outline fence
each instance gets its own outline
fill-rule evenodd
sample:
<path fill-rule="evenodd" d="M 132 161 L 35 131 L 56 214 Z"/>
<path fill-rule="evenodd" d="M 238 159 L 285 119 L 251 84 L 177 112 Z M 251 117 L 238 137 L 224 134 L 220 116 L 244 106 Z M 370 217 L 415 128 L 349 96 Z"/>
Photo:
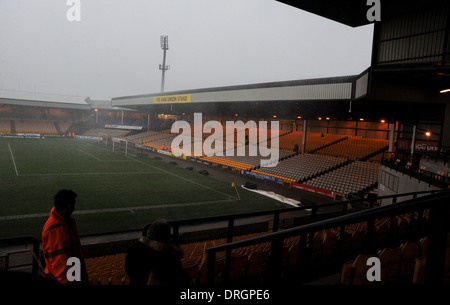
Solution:
<path fill-rule="evenodd" d="M 363 198 L 340 202 L 334 202 L 318 205 L 313 204 L 300 207 L 240 214 L 174 221 L 170 222 L 173 232 L 173 237 L 176 242 L 181 238 L 180 229 L 184 226 L 191 226 L 200 224 L 221 222 L 225 223 L 227 244 L 207 249 L 208 259 L 208 270 L 212 270 L 216 253 L 220 251 L 227 251 L 228 262 L 231 249 L 233 249 L 259 243 L 272 242 L 271 271 L 276 275 L 280 248 L 283 239 L 289 236 L 306 234 L 315 230 L 320 230 L 324 228 L 340 226 L 344 229 L 347 224 L 364 220 L 373 222 L 375 216 L 390 215 L 391 211 L 410 209 L 411 202 L 421 207 L 426 203 L 444 199 L 448 200 L 450 197 L 447 191 L 429 191 L 415 192 L 378 197 Z M 261 216 L 271 223 L 271 233 L 259 238 L 253 238 L 243 241 L 233 242 L 237 221 L 243 219 L 253 220 Z M 12 238 L 0 239 L 0 247 L 19 245 L 32 245 L 31 251 L 33 258 L 31 269 L 33 274 L 38 274 L 40 261 L 40 240 L 32 235 Z M 291 228 L 282 224 L 284 219 L 299 218 L 302 225 Z M 377 206 L 378 200 L 386 199 L 391 197 L 394 204 L 387 206 L 382 210 L 372 208 Z M 364 211 L 356 212 L 352 206 L 363 206 Z M 405 201 L 397 202 L 401 197 L 412 198 Z M 142 232 L 146 232 L 149 223 Z M 369 223 L 368 228 L 374 225 Z M 440 225 L 444 225 L 441 220 Z M 302 248 L 303 253 L 306 248 Z M 431 201 L 430 197 L 435 198 Z"/>
<path fill-rule="evenodd" d="M 332 228 L 340 228 L 340 234 L 339 243 L 336 252 L 336 256 L 340 256 L 346 226 L 357 223 L 365 222 L 367 226 L 363 248 L 362 252 L 373 253 L 375 244 L 373 238 L 376 219 L 387 217 L 393 218 L 397 215 L 408 213 L 414 214 L 418 212 L 417 224 L 421 223 L 421 215 L 425 209 L 429 209 L 429 229 L 426 233 L 418 224 L 417 229 L 412 231 L 411 239 L 426 234 L 429 238 L 425 279 L 425 284 L 439 284 L 443 281 L 448 218 L 450 194 L 448 190 L 418 198 L 415 194 L 413 199 L 382 207 L 366 210 L 351 214 L 314 222 L 304 225 L 241 241 L 234 242 L 206 249 L 208 262 L 207 269 L 207 284 L 214 284 L 214 273 L 217 253 L 225 251 L 225 265 L 222 280 L 227 281 L 230 268 L 231 254 L 232 250 L 268 242 L 271 244 L 268 268 L 268 278 L 275 282 L 280 281 L 282 274 L 282 266 L 283 244 L 284 239 L 295 236 L 300 237 L 298 262 L 304 271 L 308 268 L 311 256 L 311 251 L 313 247 L 313 237 L 315 232 Z M 301 277 L 301 271 L 298 276 Z"/>

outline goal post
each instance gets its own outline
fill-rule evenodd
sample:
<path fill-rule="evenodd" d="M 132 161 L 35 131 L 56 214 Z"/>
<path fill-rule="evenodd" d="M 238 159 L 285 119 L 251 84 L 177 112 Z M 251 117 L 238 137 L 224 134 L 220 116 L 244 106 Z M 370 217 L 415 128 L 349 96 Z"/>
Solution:
<path fill-rule="evenodd" d="M 112 147 L 113 152 L 121 150 L 124 148 L 126 157 L 128 154 L 128 141 L 125 139 L 124 139 L 113 137 L 112 139 L 112 143 L 113 149 Z"/>

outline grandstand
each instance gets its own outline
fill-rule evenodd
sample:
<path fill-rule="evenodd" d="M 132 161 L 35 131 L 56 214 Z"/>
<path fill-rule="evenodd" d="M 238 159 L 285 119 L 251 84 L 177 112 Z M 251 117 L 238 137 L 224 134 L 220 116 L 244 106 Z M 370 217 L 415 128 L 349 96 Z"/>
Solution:
<path fill-rule="evenodd" d="M 343 141 L 326 147 L 319 150 L 315 153 L 325 155 L 346 158 L 350 160 L 359 160 L 367 158 L 371 156 L 381 155 L 382 152 L 388 149 L 389 140 L 358 138 L 348 138 Z"/>
<path fill-rule="evenodd" d="M 347 136 L 336 135 L 332 134 L 328 134 L 308 133 L 306 143 L 305 152 L 313 152 L 326 146 L 334 144 L 347 138 Z M 297 131 L 288 134 L 280 137 L 280 143 L 279 145 L 281 149 L 291 151 L 294 149 L 295 145 L 302 147 L 303 132 Z"/>
<path fill-rule="evenodd" d="M 42 95 L 19 92 L 0 92 L 0 109 L 1 159 L 11 179 L 1 185 L 2 195 L 11 194 L 0 220 L 5 235 L 14 232 L 8 218 L 32 219 L 21 230 L 40 227 L 38 206 L 24 207 L 19 204 L 26 194 L 14 192 L 13 184 L 26 169 L 27 191 L 41 195 L 42 185 L 59 185 L 64 181 L 89 189 L 95 198 L 108 198 L 92 211 L 77 215 L 86 229 L 83 238 L 90 283 L 94 285 L 129 285 L 124 268 L 127 244 L 141 235 L 141 229 L 155 216 L 168 217 L 176 240 L 186 252 L 182 262 L 195 287 L 207 284 L 296 284 L 324 283 L 336 285 L 449 284 L 448 189 L 450 183 L 447 163 L 450 144 L 450 99 L 436 91 L 446 84 L 450 53 L 432 34 L 447 42 L 449 30 L 448 4 L 440 2 L 426 10 L 412 5 L 400 14 L 394 13 L 405 8 L 383 3 L 383 21 L 376 24 L 372 67 L 358 75 L 167 92 L 167 95 L 190 95 L 192 105 L 160 105 L 156 111 L 153 101 L 160 93 L 127 97 L 118 97 L 104 103 L 86 98 Z M 251 105 L 256 115 L 238 119 L 244 122 L 270 120 L 276 115 L 284 121 L 278 134 L 267 133 L 267 143 L 259 141 L 253 145 L 271 144 L 276 138 L 279 143 L 279 160 L 274 167 L 260 167 L 261 155 L 249 156 L 251 142 L 246 137 L 243 157 L 238 155 L 237 129 L 223 128 L 222 135 L 233 135 L 232 152 L 226 150 L 226 136 L 213 139 L 223 146 L 223 156 L 193 156 L 193 147 L 178 159 L 168 150 L 177 134 L 170 132 L 173 121 L 183 119 L 191 124 L 198 105 L 209 110 L 201 126 L 208 120 L 238 122 L 233 105 Z M 333 6 L 333 1 L 322 2 L 337 9 L 328 11 L 313 1 L 302 1 L 297 7 L 351 26 L 366 24 L 365 9 L 352 11 Z M 251 195 L 241 187 L 231 188 L 229 181 L 250 182 L 297 199 L 302 203 L 296 208 Z M 32 243 L 34 256 L 39 257 L 40 237 L 6 236 L 0 243 L 3 248 Z M 32 142 L 31 137 L 52 138 L 52 149 L 67 157 L 56 162 L 54 151 L 41 160 L 29 153 L 49 149 Z M 127 140 L 133 153 L 131 157 L 94 142 L 117 137 Z M 370 282 L 366 275 L 368 258 L 379 258 L 381 262 L 381 281 Z M 220 173 L 221 180 L 217 181 L 186 170 L 200 164 L 205 169 Z M 0 255 L 0 267 L 10 265 L 15 254 L 30 254 L 29 248 Z M 404 40 L 418 47 L 405 52 L 394 52 Z M 202 132 L 201 137 L 187 137 L 192 143 L 203 143 L 212 133 Z M 282 103 L 285 113 L 267 114 L 262 108 L 276 108 Z M 149 198 L 159 201 L 155 207 L 134 204 Z M 33 273 L 40 273 L 36 260 L 31 257 Z M 80 140 L 63 149 L 73 135 Z M 112 218 L 105 211 L 111 208 L 118 209 Z M 436 27 L 431 34 L 427 29 L 430 24 Z M 107 230 L 99 233 L 98 222 Z M 298 103 L 304 112 L 296 113 Z M 70 159 L 82 160 L 71 165 Z M 154 163 L 161 158 L 167 163 Z"/>
<path fill-rule="evenodd" d="M 125 138 L 130 131 L 126 130 L 117 129 L 99 128 L 94 128 L 86 131 L 81 134 L 83 136 L 93 137 L 97 137 L 101 136 L 106 137 L 109 139 L 116 137 Z"/>
<path fill-rule="evenodd" d="M 381 163 L 367 160 L 378 152 L 386 149 L 386 140 L 354 138 L 350 136 L 328 137 L 327 141 L 313 146 L 308 153 L 301 153 L 280 149 L 280 159 L 277 166 L 268 168 L 257 168 L 261 156 L 249 157 L 247 144 L 245 156 L 202 157 L 199 159 L 211 165 L 216 164 L 239 171 L 247 171 L 286 181 L 342 194 L 366 194 L 377 186 Z M 273 221 L 273 226 L 268 225 L 262 230 L 248 234 L 237 234 L 231 238 L 218 236 L 214 239 L 186 239 L 188 234 L 184 233 L 180 243 L 186 254 L 182 262 L 191 279 L 191 285 L 195 286 L 213 282 L 217 284 L 228 282 L 247 283 L 267 281 L 272 273 L 270 260 L 273 244 L 269 239 L 241 248 L 232 249 L 228 258 L 226 251 L 217 252 L 214 259 L 214 275 L 209 274 L 211 261 L 211 250 L 241 242 L 247 243 L 278 232 L 289 231 L 295 222 L 315 224 L 304 217 L 289 219 Z M 284 238 L 281 269 L 285 279 L 292 280 L 292 274 L 288 270 L 297 266 L 304 245 L 308 245 L 309 257 L 314 266 L 336 262 L 331 270 L 335 282 L 344 285 L 356 285 L 362 282 L 355 270 L 359 268 L 357 264 L 364 256 L 358 255 L 367 242 L 370 223 L 362 221 L 345 227 L 344 235 L 339 226 L 318 230 L 303 243 L 301 235 Z M 111 249 L 99 254 L 98 249 L 93 253 L 87 255 L 87 263 L 90 285 L 129 285 L 129 279 L 124 271 L 125 249 L 121 241 L 114 241 L 104 245 L 105 249 Z M 386 247 L 388 240 L 397 246 L 397 252 L 403 253 L 410 244 L 409 238 L 410 226 L 418 220 L 411 221 L 411 213 L 402 213 L 392 220 L 388 217 L 378 219 L 374 222 L 376 253 L 370 255 L 383 258 L 391 247 Z M 146 131 L 140 132 L 103 128 L 92 128 L 81 134 L 87 137 L 124 137 L 135 145 L 142 145 L 160 151 L 162 144 L 169 146 L 175 135 L 165 131 Z M 409 284 L 424 283 L 424 259 L 427 249 L 423 248 L 408 260 L 408 266 L 402 267 L 389 275 L 389 280 Z M 363 210 L 381 200 L 371 201 L 362 195 L 362 202 L 340 202 L 343 212 L 348 206 Z M 336 261 L 335 256 L 336 250 L 341 248 L 347 261 Z M 27 132 L 40 133 L 43 125 L 35 124 Z M 420 234 L 420 239 L 413 243 L 424 245 L 428 238 L 426 234 Z M 315 276 L 309 272 L 299 282 L 315 280 Z M 324 212 L 323 217 L 331 219 L 327 214 L 334 215 L 336 210 L 330 206 L 330 212 Z M 417 219 L 428 219 L 428 209 L 426 214 L 416 214 Z M 289 132 L 283 132 L 279 135 L 280 143 L 282 138 L 294 134 Z M 322 139 L 327 137 L 316 134 L 310 138 Z M 406 261 L 406 254 L 398 258 Z M 361 148 L 355 155 L 355 147 Z M 351 215 L 355 211 L 349 210 Z M 415 263 L 417 258 L 417 272 Z"/>
<path fill-rule="evenodd" d="M 5 119 L 1 119 L 0 122 L 0 131 L 2 134 L 5 133 L 11 133 L 11 124 L 10 120 Z"/>
<path fill-rule="evenodd" d="M 344 194 L 354 193 L 357 194 L 374 187 L 377 185 L 379 174 L 379 165 L 380 164 L 356 161 L 349 164 L 304 182 L 304 184 L 318 188 L 332 191 L 337 193 Z"/>
<path fill-rule="evenodd" d="M 340 165 L 343 165 L 347 160 L 343 158 L 336 158 L 313 154 L 301 154 L 281 161 L 276 167 L 270 168 L 262 168 L 258 171 L 262 173 L 273 174 L 295 180 L 297 182 L 301 182 L 308 179 L 325 172 Z"/>
<path fill-rule="evenodd" d="M 16 120 L 14 124 L 15 128 L 14 128 L 17 133 L 30 133 L 51 134 L 57 134 L 57 131 L 53 123 L 49 122 L 35 121 L 37 122 L 31 121 Z"/>

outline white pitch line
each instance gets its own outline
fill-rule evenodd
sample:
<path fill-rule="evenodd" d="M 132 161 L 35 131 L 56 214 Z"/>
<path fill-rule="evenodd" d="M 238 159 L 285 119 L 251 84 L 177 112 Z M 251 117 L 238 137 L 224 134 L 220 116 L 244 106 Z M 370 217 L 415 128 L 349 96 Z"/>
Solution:
<path fill-rule="evenodd" d="M 100 162 L 130 162 L 130 160 L 103 160 L 98 158 L 94 155 L 78 148 L 77 149 L 77 150 L 91 157 Z"/>
<path fill-rule="evenodd" d="M 20 176 L 70 176 L 89 175 L 128 175 L 149 174 L 160 174 L 160 172 L 103 172 L 99 173 L 97 172 L 94 172 L 90 173 L 50 173 L 30 174 L 20 174 Z"/>
<path fill-rule="evenodd" d="M 93 155 L 78 148 L 77 149 L 77 150 L 97 160 L 98 161 L 102 161 L 102 160 Z"/>
<path fill-rule="evenodd" d="M 233 198 L 234 200 L 238 199 L 235 197 L 230 195 L 206 186 L 196 182 L 192 181 L 188 179 L 175 174 L 162 169 L 143 162 L 135 159 L 129 158 L 130 159 L 137 162 L 153 168 L 155 168 L 170 175 L 174 176 L 178 178 L 182 179 L 191 183 L 207 189 L 226 196 L 229 198 Z"/>
<path fill-rule="evenodd" d="M 73 215 L 77 215 L 96 214 L 101 213 L 124 212 L 129 212 L 133 213 L 138 210 L 158 209 L 163 208 L 170 208 L 190 206 L 195 206 L 209 204 L 213 203 L 228 202 L 235 201 L 235 199 L 224 199 L 222 200 L 208 201 L 200 202 L 186 203 L 166 204 L 164 205 L 146 206 L 129 207 L 115 208 L 98 209 L 86 210 L 79 210 L 74 212 Z M 37 213 L 33 214 L 14 215 L 6 216 L 0 216 L 0 221 L 5 220 L 16 220 L 30 218 L 48 217 L 50 213 Z"/>
<path fill-rule="evenodd" d="M 8 144 L 9 150 L 11 155 L 15 170 L 17 176 L 19 176 L 19 175 L 15 161 L 12 150 L 9 143 Z"/>

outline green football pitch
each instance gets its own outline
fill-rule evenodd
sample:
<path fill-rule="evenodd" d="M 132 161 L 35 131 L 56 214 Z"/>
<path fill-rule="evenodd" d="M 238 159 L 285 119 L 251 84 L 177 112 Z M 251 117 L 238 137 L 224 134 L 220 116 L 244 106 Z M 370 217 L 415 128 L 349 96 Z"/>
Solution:
<path fill-rule="evenodd" d="M 144 225 L 156 219 L 178 220 L 282 208 L 283 204 L 272 199 L 238 187 L 239 195 L 229 182 L 222 181 L 153 157 L 130 153 L 125 155 L 124 151 L 112 151 L 112 147 L 103 144 L 76 139 L 60 138 L 32 139 L 0 138 L 0 168 L 1 172 L 0 193 L 0 238 L 28 235 L 40 236 L 42 227 L 53 205 L 53 196 L 59 189 L 71 189 L 77 193 L 77 205 L 74 215 L 81 235 L 97 234 L 142 229 Z"/>

